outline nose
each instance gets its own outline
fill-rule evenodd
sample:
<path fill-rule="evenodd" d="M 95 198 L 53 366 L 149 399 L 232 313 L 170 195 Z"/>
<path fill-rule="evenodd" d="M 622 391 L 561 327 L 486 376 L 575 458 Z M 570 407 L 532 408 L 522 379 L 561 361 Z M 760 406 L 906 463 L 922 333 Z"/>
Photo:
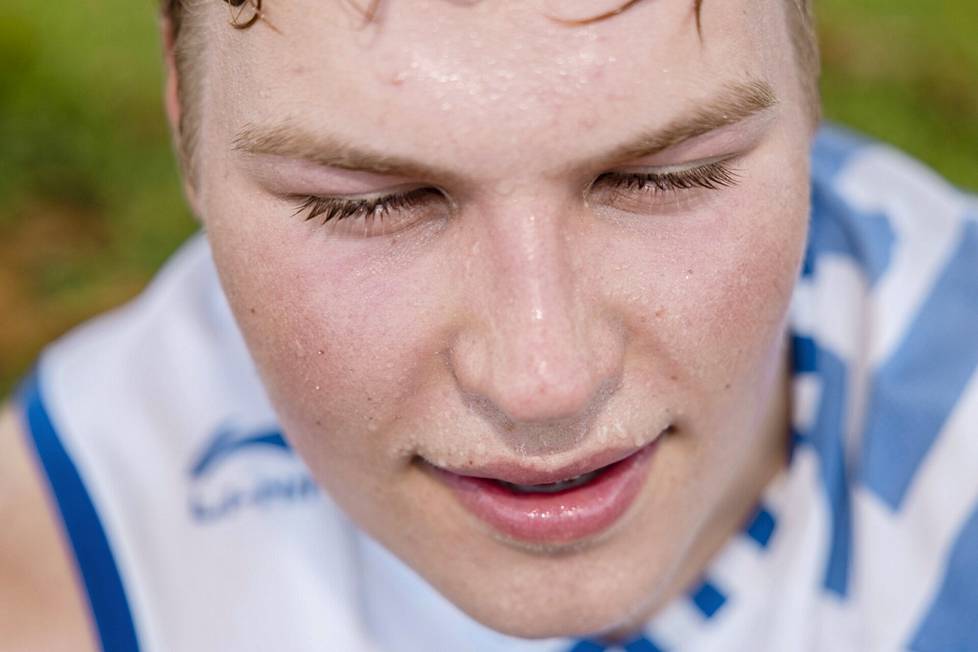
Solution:
<path fill-rule="evenodd" d="M 451 351 L 452 368 L 462 390 L 487 402 L 514 423 L 542 423 L 580 418 L 595 408 L 612 393 L 619 383 L 623 362 L 622 330 L 604 308 L 602 298 L 588 278 L 596 266 L 574 256 L 581 233 L 570 231 L 569 222 L 556 212 L 525 210 L 483 220 L 468 255 L 461 278 L 469 316 Z"/>

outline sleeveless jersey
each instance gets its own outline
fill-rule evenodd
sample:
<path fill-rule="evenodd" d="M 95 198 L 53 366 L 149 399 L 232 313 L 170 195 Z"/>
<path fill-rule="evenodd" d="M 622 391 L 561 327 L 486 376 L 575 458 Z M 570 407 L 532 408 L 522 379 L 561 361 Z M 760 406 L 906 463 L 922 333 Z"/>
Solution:
<path fill-rule="evenodd" d="M 701 582 L 654 617 L 635 639 L 611 648 L 592 640 L 522 640 L 498 634 L 469 618 L 350 521 L 315 483 L 283 437 L 217 281 L 206 239 L 198 235 L 179 251 L 137 300 L 76 330 L 47 349 L 19 394 L 26 431 L 49 486 L 103 648 L 114 652 L 463 650 L 477 652 L 518 652 L 815 650 L 854 651 L 913 649 L 922 652 L 978 650 L 978 255 L 978 204 L 898 152 L 834 128 L 822 129 L 814 146 L 811 228 L 806 258 L 792 304 L 793 398 L 791 463 L 766 489 L 750 520 L 707 566 Z"/>

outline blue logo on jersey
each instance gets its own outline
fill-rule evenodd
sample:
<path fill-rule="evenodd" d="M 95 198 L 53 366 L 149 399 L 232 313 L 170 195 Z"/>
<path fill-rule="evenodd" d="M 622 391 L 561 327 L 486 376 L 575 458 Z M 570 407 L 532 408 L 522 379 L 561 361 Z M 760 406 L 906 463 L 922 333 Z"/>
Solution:
<path fill-rule="evenodd" d="M 190 473 L 192 477 L 199 478 L 204 475 L 212 468 L 227 458 L 235 454 L 254 447 L 269 447 L 291 453 L 291 449 L 280 432 L 276 430 L 270 430 L 249 434 L 239 435 L 230 429 L 222 429 L 217 433 L 203 453 L 191 468 Z"/>
<path fill-rule="evenodd" d="M 264 508 L 284 503 L 294 503 L 318 494 L 318 488 L 279 431 L 272 429 L 241 433 L 231 428 L 221 428 L 212 438 L 190 467 L 190 512 L 194 520 L 203 523 L 215 522 L 249 507 Z"/>

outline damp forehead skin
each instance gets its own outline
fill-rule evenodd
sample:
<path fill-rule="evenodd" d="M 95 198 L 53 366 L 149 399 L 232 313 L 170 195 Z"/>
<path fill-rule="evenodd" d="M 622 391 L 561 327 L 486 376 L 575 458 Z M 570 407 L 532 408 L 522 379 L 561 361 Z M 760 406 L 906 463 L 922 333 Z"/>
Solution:
<path fill-rule="evenodd" d="M 260 24 L 243 34 L 227 28 L 220 3 L 212 5 L 201 138 L 199 203 L 225 289 L 283 426 L 316 478 L 359 523 L 473 617 L 496 629 L 526 636 L 590 633 L 638 621 L 692 580 L 711 552 L 737 525 L 778 462 L 784 426 L 783 322 L 806 233 L 809 130 L 779 0 L 740 0 L 704 4 L 702 43 L 697 35 L 690 1 L 654 0 L 598 25 L 570 29 L 545 18 L 549 2 L 385 2 L 377 25 L 361 29 L 344 2 L 265 3 L 280 36 Z M 632 447 L 649 441 L 670 423 L 678 430 L 660 442 L 647 485 L 635 506 L 610 532 L 571 550 L 536 550 L 502 540 L 461 510 L 450 495 L 411 461 L 418 455 L 448 465 L 514 460 L 540 470 L 554 469 L 611 447 Z M 329 193 L 330 175 L 277 160 L 246 161 L 230 144 L 242 126 L 287 123 L 453 172 L 453 179 L 408 179 L 441 186 L 456 204 L 452 217 L 381 238 L 342 238 L 292 215 L 298 202 L 282 197 L 316 185 Z M 767 119 L 662 155 L 661 164 L 745 150 L 735 163 L 741 181 L 731 189 L 691 193 L 648 215 L 623 215 L 585 200 L 587 185 L 605 170 L 586 162 L 643 131 L 663 125 L 728 84 L 745 78 L 766 80 L 780 100 Z"/>

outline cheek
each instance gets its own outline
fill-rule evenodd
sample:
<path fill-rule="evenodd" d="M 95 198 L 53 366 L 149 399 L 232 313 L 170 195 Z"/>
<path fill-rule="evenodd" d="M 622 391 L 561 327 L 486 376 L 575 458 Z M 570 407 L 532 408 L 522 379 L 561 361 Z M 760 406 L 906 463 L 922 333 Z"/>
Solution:
<path fill-rule="evenodd" d="M 772 212 L 773 219 L 767 219 L 754 213 L 732 225 L 730 231 L 719 236 L 728 236 L 727 244 L 714 249 L 709 261 L 703 261 L 704 272 L 696 282 L 702 299 L 698 308 L 702 313 L 698 330 L 702 329 L 704 342 L 714 341 L 728 351 L 731 357 L 755 358 L 759 348 L 772 341 L 781 328 L 797 275 L 805 234 L 803 222 L 797 210 L 792 212 Z"/>
<path fill-rule="evenodd" d="M 758 228 L 736 229 L 729 247 L 715 254 L 712 277 L 703 279 L 700 325 L 697 329 L 702 345 L 712 351 L 721 364 L 717 368 L 717 375 L 711 379 L 715 390 L 722 390 L 735 400 L 752 393 L 760 403 L 768 390 L 769 376 L 780 362 L 781 343 L 786 314 L 797 275 L 805 236 L 804 221 L 797 211 L 793 214 L 777 212 L 774 220 L 745 220 L 747 224 L 767 221 L 766 225 Z"/>
<path fill-rule="evenodd" d="M 795 192 L 773 194 L 756 187 L 728 194 L 714 206 L 678 223 L 670 230 L 658 229 L 655 237 L 640 236 L 614 254 L 605 250 L 603 259 L 614 261 L 607 278 L 620 279 L 624 268 L 630 281 L 624 288 L 618 280 L 608 285 L 624 304 L 634 338 L 647 352 L 645 374 L 657 379 L 656 386 L 678 389 L 688 406 L 695 401 L 697 413 L 731 411 L 753 391 L 757 397 L 768 388 L 758 384 L 777 361 L 778 346 L 804 246 L 807 220 L 807 185 L 802 177 L 797 184 L 788 184 Z"/>
<path fill-rule="evenodd" d="M 227 220 L 217 218 L 207 224 L 214 252 L 228 299 L 284 427 L 311 466 L 328 458 L 331 468 L 359 468 L 381 445 L 380 434 L 390 432 L 396 421 L 409 422 L 405 397 L 418 394 L 443 363 L 437 355 L 445 320 L 434 316 L 444 311 L 447 287 L 434 263 L 413 256 L 409 248 L 393 247 L 388 243 L 337 245 L 327 243 L 312 224 L 275 224 L 273 229 L 260 221 L 248 223 L 246 218 Z"/>

